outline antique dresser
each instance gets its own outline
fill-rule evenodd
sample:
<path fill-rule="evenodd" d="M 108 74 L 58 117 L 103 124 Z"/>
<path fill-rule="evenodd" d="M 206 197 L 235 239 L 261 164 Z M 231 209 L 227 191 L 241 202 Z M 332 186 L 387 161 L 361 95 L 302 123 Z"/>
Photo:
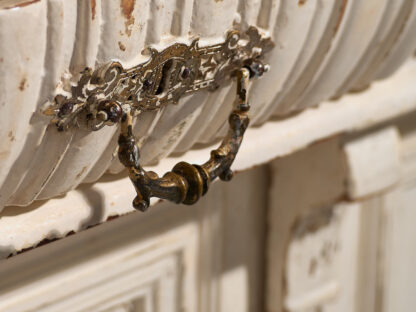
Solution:
<path fill-rule="evenodd" d="M 0 0 L 0 311 L 61 311 L 294 312 L 408 312 L 416 308 L 416 229 L 413 224 L 416 219 L 416 0 Z"/>

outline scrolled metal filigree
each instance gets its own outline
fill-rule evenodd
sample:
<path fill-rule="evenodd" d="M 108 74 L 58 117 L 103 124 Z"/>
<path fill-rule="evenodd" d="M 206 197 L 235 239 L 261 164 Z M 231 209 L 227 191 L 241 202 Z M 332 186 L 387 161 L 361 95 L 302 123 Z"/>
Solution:
<path fill-rule="evenodd" d="M 113 125 L 120 122 L 122 113 L 128 111 L 135 114 L 145 111 L 157 110 L 164 106 L 177 103 L 182 95 L 203 89 L 214 90 L 223 84 L 226 79 L 239 68 L 248 67 L 253 74 L 262 74 L 266 67 L 259 61 L 261 56 L 273 46 L 270 38 L 262 35 L 256 27 L 249 27 L 247 31 L 243 34 L 236 30 L 228 32 L 224 42 L 209 46 L 199 46 L 199 39 L 193 40 L 191 44 L 176 43 L 161 51 L 149 47 L 145 52 L 150 54 L 148 61 L 126 70 L 119 62 L 112 62 L 94 70 L 87 68 L 83 71 L 77 84 L 71 87 L 70 96 L 60 94 L 55 97 L 53 103 L 43 113 L 53 116 L 52 122 L 56 124 L 59 130 L 64 130 L 73 125 L 86 126 L 92 130 L 97 130 L 106 125 Z"/>
<path fill-rule="evenodd" d="M 133 202 L 133 206 L 137 209 L 143 211 L 147 210 L 149 206 L 151 197 L 156 197 L 169 200 L 176 203 L 193 204 L 202 196 L 206 193 L 211 182 L 218 177 L 222 180 L 227 181 L 231 179 L 233 174 L 230 168 L 237 154 L 249 123 L 248 83 L 250 76 L 250 71 L 246 68 L 242 68 L 236 72 L 237 86 L 237 96 L 235 104 L 236 108 L 229 116 L 229 122 L 230 128 L 226 136 L 219 147 L 211 152 L 211 157 L 207 162 L 201 165 L 190 164 L 186 162 L 180 162 L 174 166 L 172 170 L 160 177 L 155 172 L 149 171 L 145 171 L 140 164 L 140 153 L 134 136 L 132 132 L 132 113 L 125 113 L 121 122 L 121 133 L 119 137 L 119 150 L 118 154 L 121 162 L 129 170 L 129 176 L 135 187 L 137 195 Z"/>

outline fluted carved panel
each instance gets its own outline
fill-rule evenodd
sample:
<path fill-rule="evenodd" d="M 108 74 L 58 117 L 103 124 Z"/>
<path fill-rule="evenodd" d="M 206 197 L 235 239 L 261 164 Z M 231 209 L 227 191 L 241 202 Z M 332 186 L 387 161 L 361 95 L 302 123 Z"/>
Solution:
<path fill-rule="evenodd" d="M 40 112 L 41 107 L 67 85 L 77 81 L 80 71 L 86 67 L 95 68 L 115 59 L 127 68 L 147 60 L 140 52 L 150 44 L 162 48 L 178 41 L 186 42 L 198 35 L 205 44 L 221 42 L 226 31 L 231 28 L 244 29 L 253 24 L 270 34 L 277 46 L 266 56 L 272 70 L 263 78 L 253 83 L 251 89 L 252 120 L 254 125 L 259 125 L 274 117 L 284 117 L 350 91 L 365 89 L 373 80 L 389 77 L 416 48 L 416 0 L 267 0 L 245 1 L 181 0 L 111 1 L 41 0 L 37 1 L 4 1 L 0 6 L 0 69 L 1 140 L 0 153 L 0 207 L 7 205 L 26 205 L 37 199 L 45 199 L 62 194 L 84 182 L 94 182 L 106 172 L 118 173 L 123 169 L 116 156 L 118 127 L 106 127 L 94 133 L 77 127 L 60 134 Z M 233 86 L 227 85 L 213 93 L 201 92 L 183 98 L 178 105 L 172 105 L 155 112 L 142 113 L 134 120 L 134 131 L 140 142 L 144 164 L 152 164 L 172 153 L 187 151 L 197 143 L 211 143 L 224 134 L 234 95 Z"/>

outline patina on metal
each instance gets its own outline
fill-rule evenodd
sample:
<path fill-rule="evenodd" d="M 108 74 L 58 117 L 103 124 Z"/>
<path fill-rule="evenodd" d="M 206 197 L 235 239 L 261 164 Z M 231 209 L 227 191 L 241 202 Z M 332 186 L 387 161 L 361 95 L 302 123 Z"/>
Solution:
<path fill-rule="evenodd" d="M 232 178 L 231 166 L 235 158 L 249 123 L 248 84 L 250 78 L 262 76 L 268 67 L 262 63 L 261 58 L 273 45 L 270 38 L 262 36 L 256 28 L 250 27 L 243 36 L 237 30 L 229 31 L 224 42 L 211 46 L 199 47 L 197 38 L 189 45 L 177 43 L 159 52 L 153 48 L 149 49 L 151 56 L 148 61 L 130 69 L 124 69 L 120 63 L 113 62 L 94 71 L 88 68 L 83 72 L 77 85 L 72 87 L 71 97 L 57 95 L 52 106 L 44 112 L 54 116 L 53 121 L 62 132 L 72 125 L 86 126 L 95 131 L 106 125 L 121 123 L 121 130 L 118 142 L 119 146 L 118 156 L 121 162 L 129 171 L 129 176 L 135 187 L 137 195 L 133 202 L 133 207 L 144 212 L 149 206 L 151 197 L 166 199 L 176 203 L 193 204 L 206 193 L 211 182 L 217 178 L 227 181 Z M 144 170 L 140 164 L 140 152 L 132 131 L 132 118 L 140 112 L 156 110 L 169 104 L 176 104 L 182 95 L 203 89 L 214 90 L 231 77 L 237 79 L 237 93 L 235 108 L 229 117 L 230 129 L 219 147 L 211 152 L 210 160 L 200 166 L 183 162 L 176 164 L 171 171 L 160 177 L 154 172 Z"/>
<path fill-rule="evenodd" d="M 237 70 L 243 67 L 250 68 L 251 74 L 262 74 L 266 67 L 258 60 L 266 52 L 271 49 L 273 45 L 269 37 L 262 36 L 258 29 L 250 26 L 247 31 L 243 34 L 236 30 L 228 31 L 224 42 L 209 46 L 199 47 L 199 39 L 193 40 L 191 44 L 176 43 L 161 51 L 149 47 L 145 52 L 150 54 L 148 61 L 126 70 L 119 62 L 112 62 L 95 70 L 87 68 L 83 71 L 77 84 L 71 87 L 70 96 L 61 93 L 55 97 L 53 103 L 43 113 L 53 116 L 52 120 L 61 132 L 74 125 L 97 130 L 106 125 L 112 125 L 119 123 L 123 112 L 130 111 L 134 116 L 141 112 L 156 110 L 164 106 L 177 103 L 182 95 L 203 89 L 214 90 L 223 84 L 225 80 Z"/>
<path fill-rule="evenodd" d="M 143 211 L 147 210 L 149 206 L 151 197 L 156 197 L 169 200 L 176 203 L 182 203 L 191 205 L 198 201 L 198 199 L 206 193 L 211 182 L 218 177 L 222 180 L 228 181 L 232 178 L 233 174 L 230 168 L 236 156 L 242 141 L 244 133 L 248 126 L 249 122 L 248 84 L 250 76 L 250 70 L 244 67 L 236 72 L 237 86 L 237 95 L 235 103 L 236 109 L 229 115 L 229 122 L 230 128 L 226 136 L 219 147 L 211 152 L 211 157 L 207 162 L 201 165 L 190 164 L 186 162 L 180 162 L 174 166 L 172 170 L 160 177 L 155 172 L 149 171 L 145 171 L 140 164 L 140 156 L 139 149 L 132 131 L 132 114 L 128 112 L 123 115 L 121 123 L 121 133 L 119 137 L 119 158 L 123 165 L 129 169 L 129 176 L 135 187 L 137 195 L 133 202 L 133 206 L 137 209 Z"/>

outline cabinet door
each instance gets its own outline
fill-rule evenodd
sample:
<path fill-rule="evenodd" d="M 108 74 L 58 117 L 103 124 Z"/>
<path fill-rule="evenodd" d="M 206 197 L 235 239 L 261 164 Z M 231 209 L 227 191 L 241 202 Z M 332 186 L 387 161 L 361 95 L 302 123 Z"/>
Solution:
<path fill-rule="evenodd" d="M 267 261 L 267 285 L 266 310 L 275 312 L 286 311 L 297 312 L 334 311 L 355 311 L 355 293 L 357 262 L 360 216 L 359 204 L 337 204 L 345 193 L 345 171 L 339 138 L 332 138 L 286 157 L 275 161 L 271 164 L 272 182 L 269 190 L 270 194 L 268 216 Z"/>
<path fill-rule="evenodd" d="M 414 226 L 416 190 L 416 143 L 415 112 L 381 127 L 324 141 L 284 158 L 274 161 L 271 165 L 272 179 L 268 214 L 267 269 L 267 311 L 314 312 L 318 311 L 397 312 L 411 311 L 416 304 L 414 293 L 416 288 L 413 264 L 416 258 L 416 239 Z"/>
<path fill-rule="evenodd" d="M 131 213 L 49 244 L 0 261 L 0 311 L 127 311 L 196 312 L 261 311 L 263 302 L 263 258 L 265 227 L 264 223 L 267 198 L 267 170 L 263 166 L 237 175 L 231 183 L 215 183 L 206 197 L 195 206 L 187 206 L 164 203 L 155 206 L 147 213 Z M 91 214 L 100 214 L 100 199 L 96 205 L 91 205 Z"/>

